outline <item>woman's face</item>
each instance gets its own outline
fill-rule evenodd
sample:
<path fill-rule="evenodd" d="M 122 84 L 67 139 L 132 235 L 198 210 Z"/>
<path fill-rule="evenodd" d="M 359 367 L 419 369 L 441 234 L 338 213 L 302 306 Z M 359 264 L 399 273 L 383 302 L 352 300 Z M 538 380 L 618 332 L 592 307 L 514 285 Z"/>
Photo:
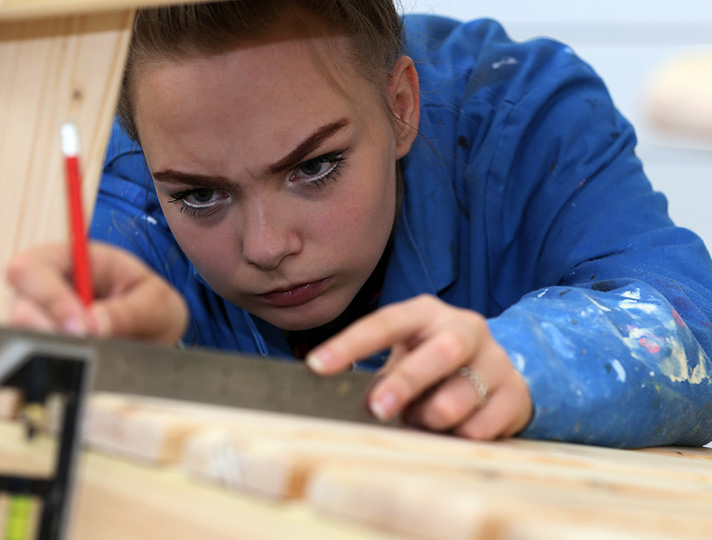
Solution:
<path fill-rule="evenodd" d="M 344 90 L 340 91 L 315 63 L 313 51 L 302 41 L 292 40 L 239 49 L 224 55 L 149 65 L 136 80 L 136 124 L 163 211 L 178 243 L 210 286 L 225 299 L 280 328 L 291 330 L 314 328 L 335 319 L 348 305 L 374 269 L 386 246 L 394 222 L 396 203 L 395 161 L 407 152 L 411 143 L 400 142 L 384 109 L 381 95 L 369 82 L 355 74 L 346 62 L 333 57 L 329 68 Z M 313 39 L 317 48 L 326 45 Z"/>

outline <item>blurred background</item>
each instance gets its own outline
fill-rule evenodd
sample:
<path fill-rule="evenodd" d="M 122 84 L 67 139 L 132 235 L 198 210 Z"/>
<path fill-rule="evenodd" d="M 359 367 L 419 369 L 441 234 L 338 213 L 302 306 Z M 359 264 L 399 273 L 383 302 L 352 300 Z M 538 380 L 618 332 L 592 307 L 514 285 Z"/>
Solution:
<path fill-rule="evenodd" d="M 603 77 L 618 108 L 636 127 L 639 139 L 638 154 L 654 187 L 667 195 L 671 217 L 678 225 L 692 229 L 702 237 L 708 248 L 712 246 L 712 0 L 599 0 L 592 2 L 568 0 L 402 0 L 404 12 L 433 13 L 463 20 L 486 17 L 499 20 L 513 39 L 522 40 L 543 36 L 554 38 L 570 46 Z M 673 114 L 678 106 L 693 107 L 697 121 L 703 117 L 710 120 L 707 129 L 687 129 L 684 121 L 674 129 L 654 121 L 655 114 L 662 117 Z M 673 77 L 693 93 L 689 95 L 673 92 L 673 102 L 660 107 L 660 99 L 653 100 L 652 95 L 671 94 L 670 89 L 662 83 L 689 58 L 695 59 L 685 69 L 684 77 Z"/>

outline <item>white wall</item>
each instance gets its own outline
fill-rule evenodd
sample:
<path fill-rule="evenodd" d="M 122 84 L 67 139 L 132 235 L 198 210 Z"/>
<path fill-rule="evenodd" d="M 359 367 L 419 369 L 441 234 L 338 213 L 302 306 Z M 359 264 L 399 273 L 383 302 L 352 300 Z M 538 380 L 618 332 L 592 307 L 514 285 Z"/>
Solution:
<path fill-rule="evenodd" d="M 712 249 L 712 141 L 662 132 L 651 125 L 642 104 L 645 89 L 652 72 L 667 60 L 689 51 L 703 48 L 712 51 L 712 0 L 598 0 L 591 2 L 575 0 L 402 0 L 404 11 L 434 13 L 464 19 L 490 17 L 501 21 L 513 39 L 521 40 L 539 36 L 547 36 L 563 41 L 576 50 L 577 54 L 591 64 L 605 80 L 619 109 L 636 127 L 639 138 L 638 153 L 643 160 L 647 174 L 656 188 L 667 195 L 670 205 L 670 213 L 677 224 L 690 228 L 702 236 L 708 247 Z"/>

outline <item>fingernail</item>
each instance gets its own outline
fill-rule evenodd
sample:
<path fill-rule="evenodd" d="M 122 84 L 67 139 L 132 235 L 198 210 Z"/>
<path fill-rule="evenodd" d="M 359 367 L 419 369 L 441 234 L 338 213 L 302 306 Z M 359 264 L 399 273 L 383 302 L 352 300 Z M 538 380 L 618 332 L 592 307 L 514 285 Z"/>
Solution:
<path fill-rule="evenodd" d="M 391 420 L 397 408 L 397 399 L 395 393 L 389 392 L 382 396 L 377 400 L 370 401 L 370 409 L 373 414 L 379 421 L 384 422 Z"/>
<path fill-rule="evenodd" d="M 313 352 L 309 352 L 305 358 L 305 362 L 310 369 L 317 373 L 324 373 L 326 370 L 326 366 L 324 360 L 324 353 L 317 354 Z"/>
<path fill-rule="evenodd" d="M 67 333 L 71 335 L 83 337 L 87 335 L 87 329 L 83 321 L 78 317 L 73 316 L 66 319 L 63 323 L 63 330 Z"/>
<path fill-rule="evenodd" d="M 94 326 L 94 330 L 97 336 L 102 337 L 108 337 L 111 332 L 111 322 L 109 318 L 108 313 L 103 309 L 96 307 L 91 310 L 91 314 L 93 318 Z"/>

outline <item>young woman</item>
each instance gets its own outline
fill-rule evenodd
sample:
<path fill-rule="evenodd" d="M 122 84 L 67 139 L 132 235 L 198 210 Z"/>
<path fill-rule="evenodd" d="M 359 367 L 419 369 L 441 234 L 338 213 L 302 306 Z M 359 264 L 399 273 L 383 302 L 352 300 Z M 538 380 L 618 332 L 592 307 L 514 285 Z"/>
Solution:
<path fill-rule="evenodd" d="M 514 44 L 494 21 L 459 22 L 431 16 L 399 17 L 391 0 L 239 1 L 140 11 L 119 104 L 120 122 L 114 129 L 92 227 L 92 259 L 97 301 L 85 311 L 69 286 L 67 250 L 59 245 L 23 255 L 13 263 L 9 277 L 19 293 L 12 317 L 16 324 L 69 332 L 132 337 L 303 359 L 319 374 L 384 367 L 368 401 L 374 414 L 385 421 L 401 413 L 413 424 L 478 440 L 514 435 L 618 446 L 703 444 L 711 439 L 712 264 L 700 238 L 669 221 L 664 196 L 653 192 L 634 153 L 635 133 L 615 109 L 601 80 L 569 48 L 548 39 Z"/>

